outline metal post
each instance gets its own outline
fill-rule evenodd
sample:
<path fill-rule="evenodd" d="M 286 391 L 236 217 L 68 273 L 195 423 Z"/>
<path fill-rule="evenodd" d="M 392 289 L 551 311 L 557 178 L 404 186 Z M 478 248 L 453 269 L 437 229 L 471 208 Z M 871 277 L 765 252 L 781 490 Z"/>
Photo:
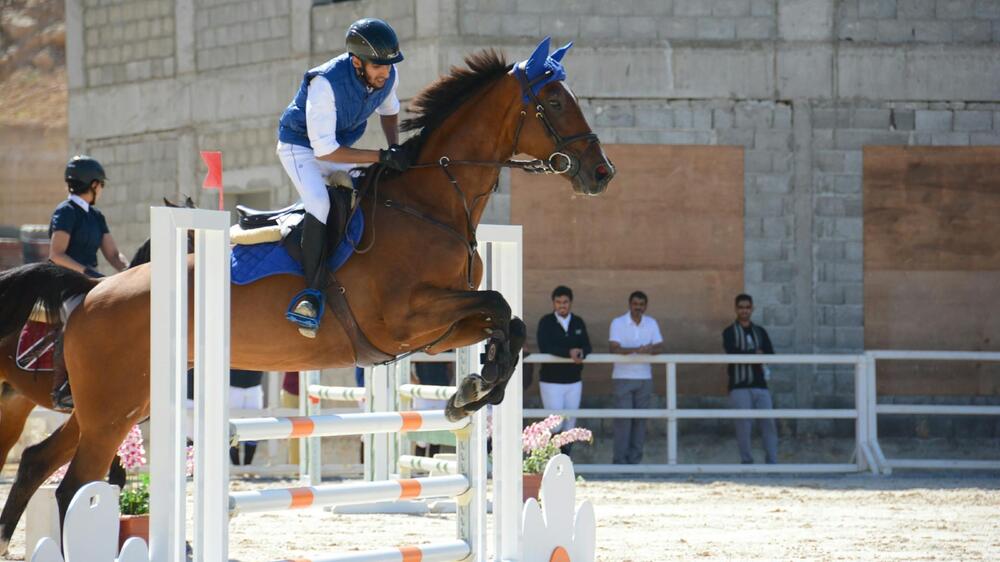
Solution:
<path fill-rule="evenodd" d="M 855 408 L 857 413 L 856 422 L 856 444 L 855 459 L 859 472 L 870 468 L 873 472 L 877 472 L 877 468 L 872 464 L 869 458 L 867 445 L 869 437 L 868 430 L 868 405 L 867 392 L 868 388 L 864 368 L 865 361 L 863 356 L 859 356 L 859 360 L 855 365 Z"/>
<path fill-rule="evenodd" d="M 485 525 L 486 469 L 485 408 L 473 415 L 470 425 L 456 432 L 456 449 L 459 474 L 466 475 L 470 483 L 469 492 L 456 498 L 456 513 L 457 537 L 470 545 L 470 560 L 486 562 L 486 529 Z M 470 346 L 456 350 L 456 379 L 463 377 L 478 365 L 478 348 Z M 494 474 L 494 486 L 498 484 Z"/>
<path fill-rule="evenodd" d="M 299 480 L 303 483 L 311 482 L 311 477 L 309 473 L 308 454 L 309 450 L 309 441 L 315 438 L 298 438 L 294 446 L 298 447 L 299 455 Z M 298 371 L 298 385 L 299 391 L 298 416 L 304 416 L 308 415 L 308 379 L 305 371 Z"/>
<path fill-rule="evenodd" d="M 157 530 L 150 538 L 150 555 L 153 562 L 183 562 L 185 557 L 186 485 L 183 424 L 187 359 L 187 273 L 186 260 L 181 249 L 187 247 L 186 231 L 178 229 L 169 208 L 151 208 L 151 318 L 156 320 L 151 322 L 150 385 L 151 395 L 157 399 L 151 401 L 150 510 L 152 528 Z"/>
<path fill-rule="evenodd" d="M 522 469 L 521 437 L 522 423 L 522 367 L 520 361 L 507 385 L 504 401 L 493 410 L 493 468 L 494 486 L 493 495 L 495 559 L 501 561 L 521 561 Z M 489 241 L 487 248 L 486 288 L 500 291 L 508 302 L 514 316 L 522 317 L 522 230 L 520 226 L 479 225 L 477 235 L 481 241 Z"/>
<path fill-rule="evenodd" d="M 194 370 L 195 392 L 194 432 L 195 438 L 195 473 L 194 562 L 207 562 L 228 559 L 228 492 L 229 484 L 228 439 L 230 339 L 230 299 L 229 212 L 221 213 L 221 231 L 197 230 L 195 236 L 194 333 L 195 353 Z"/>
<path fill-rule="evenodd" d="M 152 241 L 150 390 L 152 395 L 151 523 L 158 532 L 151 537 L 151 559 L 157 562 L 181 562 L 185 560 L 186 488 L 184 435 L 182 427 L 185 372 L 188 364 L 189 280 L 186 252 L 188 230 L 195 230 L 194 322 L 195 346 L 195 436 L 198 471 L 195 479 L 194 548 L 193 561 L 227 560 L 228 540 L 228 423 L 229 313 L 229 213 L 202 210 L 155 208 L 151 210 Z"/>
<path fill-rule="evenodd" d="M 673 465 L 677 464 L 678 434 L 678 425 L 675 413 L 677 406 L 676 377 L 676 363 L 668 361 L 667 366 L 667 387 L 666 392 L 668 416 L 667 421 L 667 460 L 668 464 Z"/>
<path fill-rule="evenodd" d="M 375 465 L 374 458 L 374 452 L 375 440 L 373 435 L 366 434 L 362 436 L 363 458 L 363 469 L 365 481 L 374 481 L 374 469 Z M 375 411 L 373 406 L 375 393 L 373 388 L 374 368 L 365 366 L 364 370 L 365 401 L 363 410 L 367 413 L 371 413 Z"/>
<path fill-rule="evenodd" d="M 372 368 L 372 387 L 373 391 L 371 408 L 373 412 L 386 412 L 390 411 L 389 397 L 390 399 L 389 387 L 394 380 L 389 372 L 390 368 L 386 365 L 380 365 Z M 392 441 L 390 434 L 380 434 L 372 436 L 372 451 L 373 467 L 371 471 L 374 481 L 382 481 L 389 479 L 389 472 L 388 468 L 389 456 Z"/>
<path fill-rule="evenodd" d="M 410 357 L 406 357 L 396 362 L 396 380 L 393 388 L 394 392 L 394 407 L 396 411 L 413 411 L 413 399 L 399 394 L 399 387 L 410 382 L 411 362 Z M 399 460 L 402 455 L 411 455 L 411 441 L 408 433 L 404 432 L 396 436 L 397 445 L 395 449 L 395 454 L 391 461 L 391 468 L 390 472 L 396 472 L 401 471 L 399 464 Z"/>
<path fill-rule="evenodd" d="M 322 480 L 322 437 L 312 437 L 308 439 L 308 483 L 313 486 L 320 484 Z M 306 410 L 308 416 L 313 416 L 321 414 L 321 404 L 319 400 L 315 400 L 308 396 L 308 389 L 310 385 L 319 385 L 321 372 L 316 370 L 306 371 L 306 385 L 304 394 L 306 397 Z"/>

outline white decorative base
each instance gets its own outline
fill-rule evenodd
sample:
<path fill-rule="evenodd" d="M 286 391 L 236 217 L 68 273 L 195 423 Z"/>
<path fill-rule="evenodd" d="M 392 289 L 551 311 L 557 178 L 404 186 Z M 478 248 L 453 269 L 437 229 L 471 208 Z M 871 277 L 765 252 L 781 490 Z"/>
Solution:
<path fill-rule="evenodd" d="M 44 485 L 38 489 L 29 501 L 25 514 L 25 543 L 28 550 L 45 537 L 53 537 L 58 545 L 60 527 L 58 506 L 55 496 L 56 485 Z"/>
<path fill-rule="evenodd" d="M 29 562 L 149 562 L 148 548 L 144 540 L 134 537 L 127 540 L 119 554 L 117 550 L 119 529 L 119 492 L 117 487 L 103 482 L 92 482 L 81 488 L 74 497 L 68 509 L 63 529 L 64 559 L 55 540 L 49 537 L 42 538 L 37 544 Z"/>
<path fill-rule="evenodd" d="M 525 503 L 522 514 L 522 540 L 524 555 L 523 562 L 591 562 L 595 561 L 596 521 L 593 506 L 586 500 L 575 513 L 575 475 L 570 457 L 558 454 L 546 466 L 541 485 L 541 506 L 533 497 Z"/>

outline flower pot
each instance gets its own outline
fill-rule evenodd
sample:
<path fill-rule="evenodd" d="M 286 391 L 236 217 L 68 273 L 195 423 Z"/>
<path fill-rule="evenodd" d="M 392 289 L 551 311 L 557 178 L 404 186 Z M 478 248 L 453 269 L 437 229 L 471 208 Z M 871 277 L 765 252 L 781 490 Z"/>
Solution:
<path fill-rule="evenodd" d="M 542 474 L 523 474 L 522 480 L 523 492 L 523 501 L 526 501 L 530 498 L 538 499 L 540 489 L 542 480 Z"/>
<path fill-rule="evenodd" d="M 120 516 L 119 536 L 119 542 L 118 547 L 120 551 L 126 540 L 131 537 L 137 537 L 142 539 L 149 545 L 149 514 L 142 515 L 124 515 Z"/>

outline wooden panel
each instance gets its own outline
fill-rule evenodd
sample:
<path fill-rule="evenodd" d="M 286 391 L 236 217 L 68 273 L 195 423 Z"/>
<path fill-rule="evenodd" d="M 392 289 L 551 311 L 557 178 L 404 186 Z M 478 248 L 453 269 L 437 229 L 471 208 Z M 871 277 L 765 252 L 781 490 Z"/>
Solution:
<path fill-rule="evenodd" d="M 1000 315 L 995 314 L 1000 297 L 1000 171 L 1000 148 L 867 147 L 864 152 L 865 347 L 871 349 L 965 350 L 1000 350 L 997 339 L 1000 328 Z M 1000 364 L 959 362 L 882 362 L 879 366 L 879 393 L 906 395 L 994 395 L 1000 392 Z"/>
<path fill-rule="evenodd" d="M 587 321 L 595 351 L 606 352 L 610 319 L 627 312 L 627 296 L 634 290 L 642 290 L 650 296 L 648 313 L 659 321 L 669 352 L 721 352 L 721 332 L 733 319 L 732 298 L 743 289 L 743 149 L 738 147 L 612 145 L 604 147 L 619 171 L 606 194 L 598 197 L 575 196 L 565 179 L 512 173 L 511 223 L 524 225 L 524 294 L 525 318 L 529 326 L 529 350 L 537 350 L 534 337 L 539 317 L 551 311 L 550 292 L 558 284 L 568 284 L 575 292 L 574 311 Z M 718 394 L 725 392 L 725 367 L 682 367 L 679 388 L 683 393 Z M 610 367 L 587 366 L 584 373 L 586 396 L 609 393 Z M 663 389 L 664 367 L 653 369 L 659 391 Z"/>
<path fill-rule="evenodd" d="M 881 270 L 1000 270 L 1000 151 L 999 147 L 866 147 L 864 151 L 864 247 L 866 271 Z"/>

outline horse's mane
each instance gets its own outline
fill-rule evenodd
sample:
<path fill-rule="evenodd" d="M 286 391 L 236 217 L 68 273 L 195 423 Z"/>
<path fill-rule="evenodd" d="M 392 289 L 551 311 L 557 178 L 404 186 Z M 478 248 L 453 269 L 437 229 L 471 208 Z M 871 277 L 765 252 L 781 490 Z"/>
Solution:
<path fill-rule="evenodd" d="M 418 154 L 429 134 L 442 124 L 453 112 L 484 87 L 509 72 L 512 65 L 507 62 L 503 54 L 493 49 L 488 49 L 471 54 L 465 58 L 466 68 L 453 66 L 448 74 L 439 78 L 423 90 L 411 101 L 408 110 L 414 116 L 403 120 L 400 126 L 402 131 L 419 131 L 419 133 L 406 141 L 403 146 L 413 155 Z"/>

